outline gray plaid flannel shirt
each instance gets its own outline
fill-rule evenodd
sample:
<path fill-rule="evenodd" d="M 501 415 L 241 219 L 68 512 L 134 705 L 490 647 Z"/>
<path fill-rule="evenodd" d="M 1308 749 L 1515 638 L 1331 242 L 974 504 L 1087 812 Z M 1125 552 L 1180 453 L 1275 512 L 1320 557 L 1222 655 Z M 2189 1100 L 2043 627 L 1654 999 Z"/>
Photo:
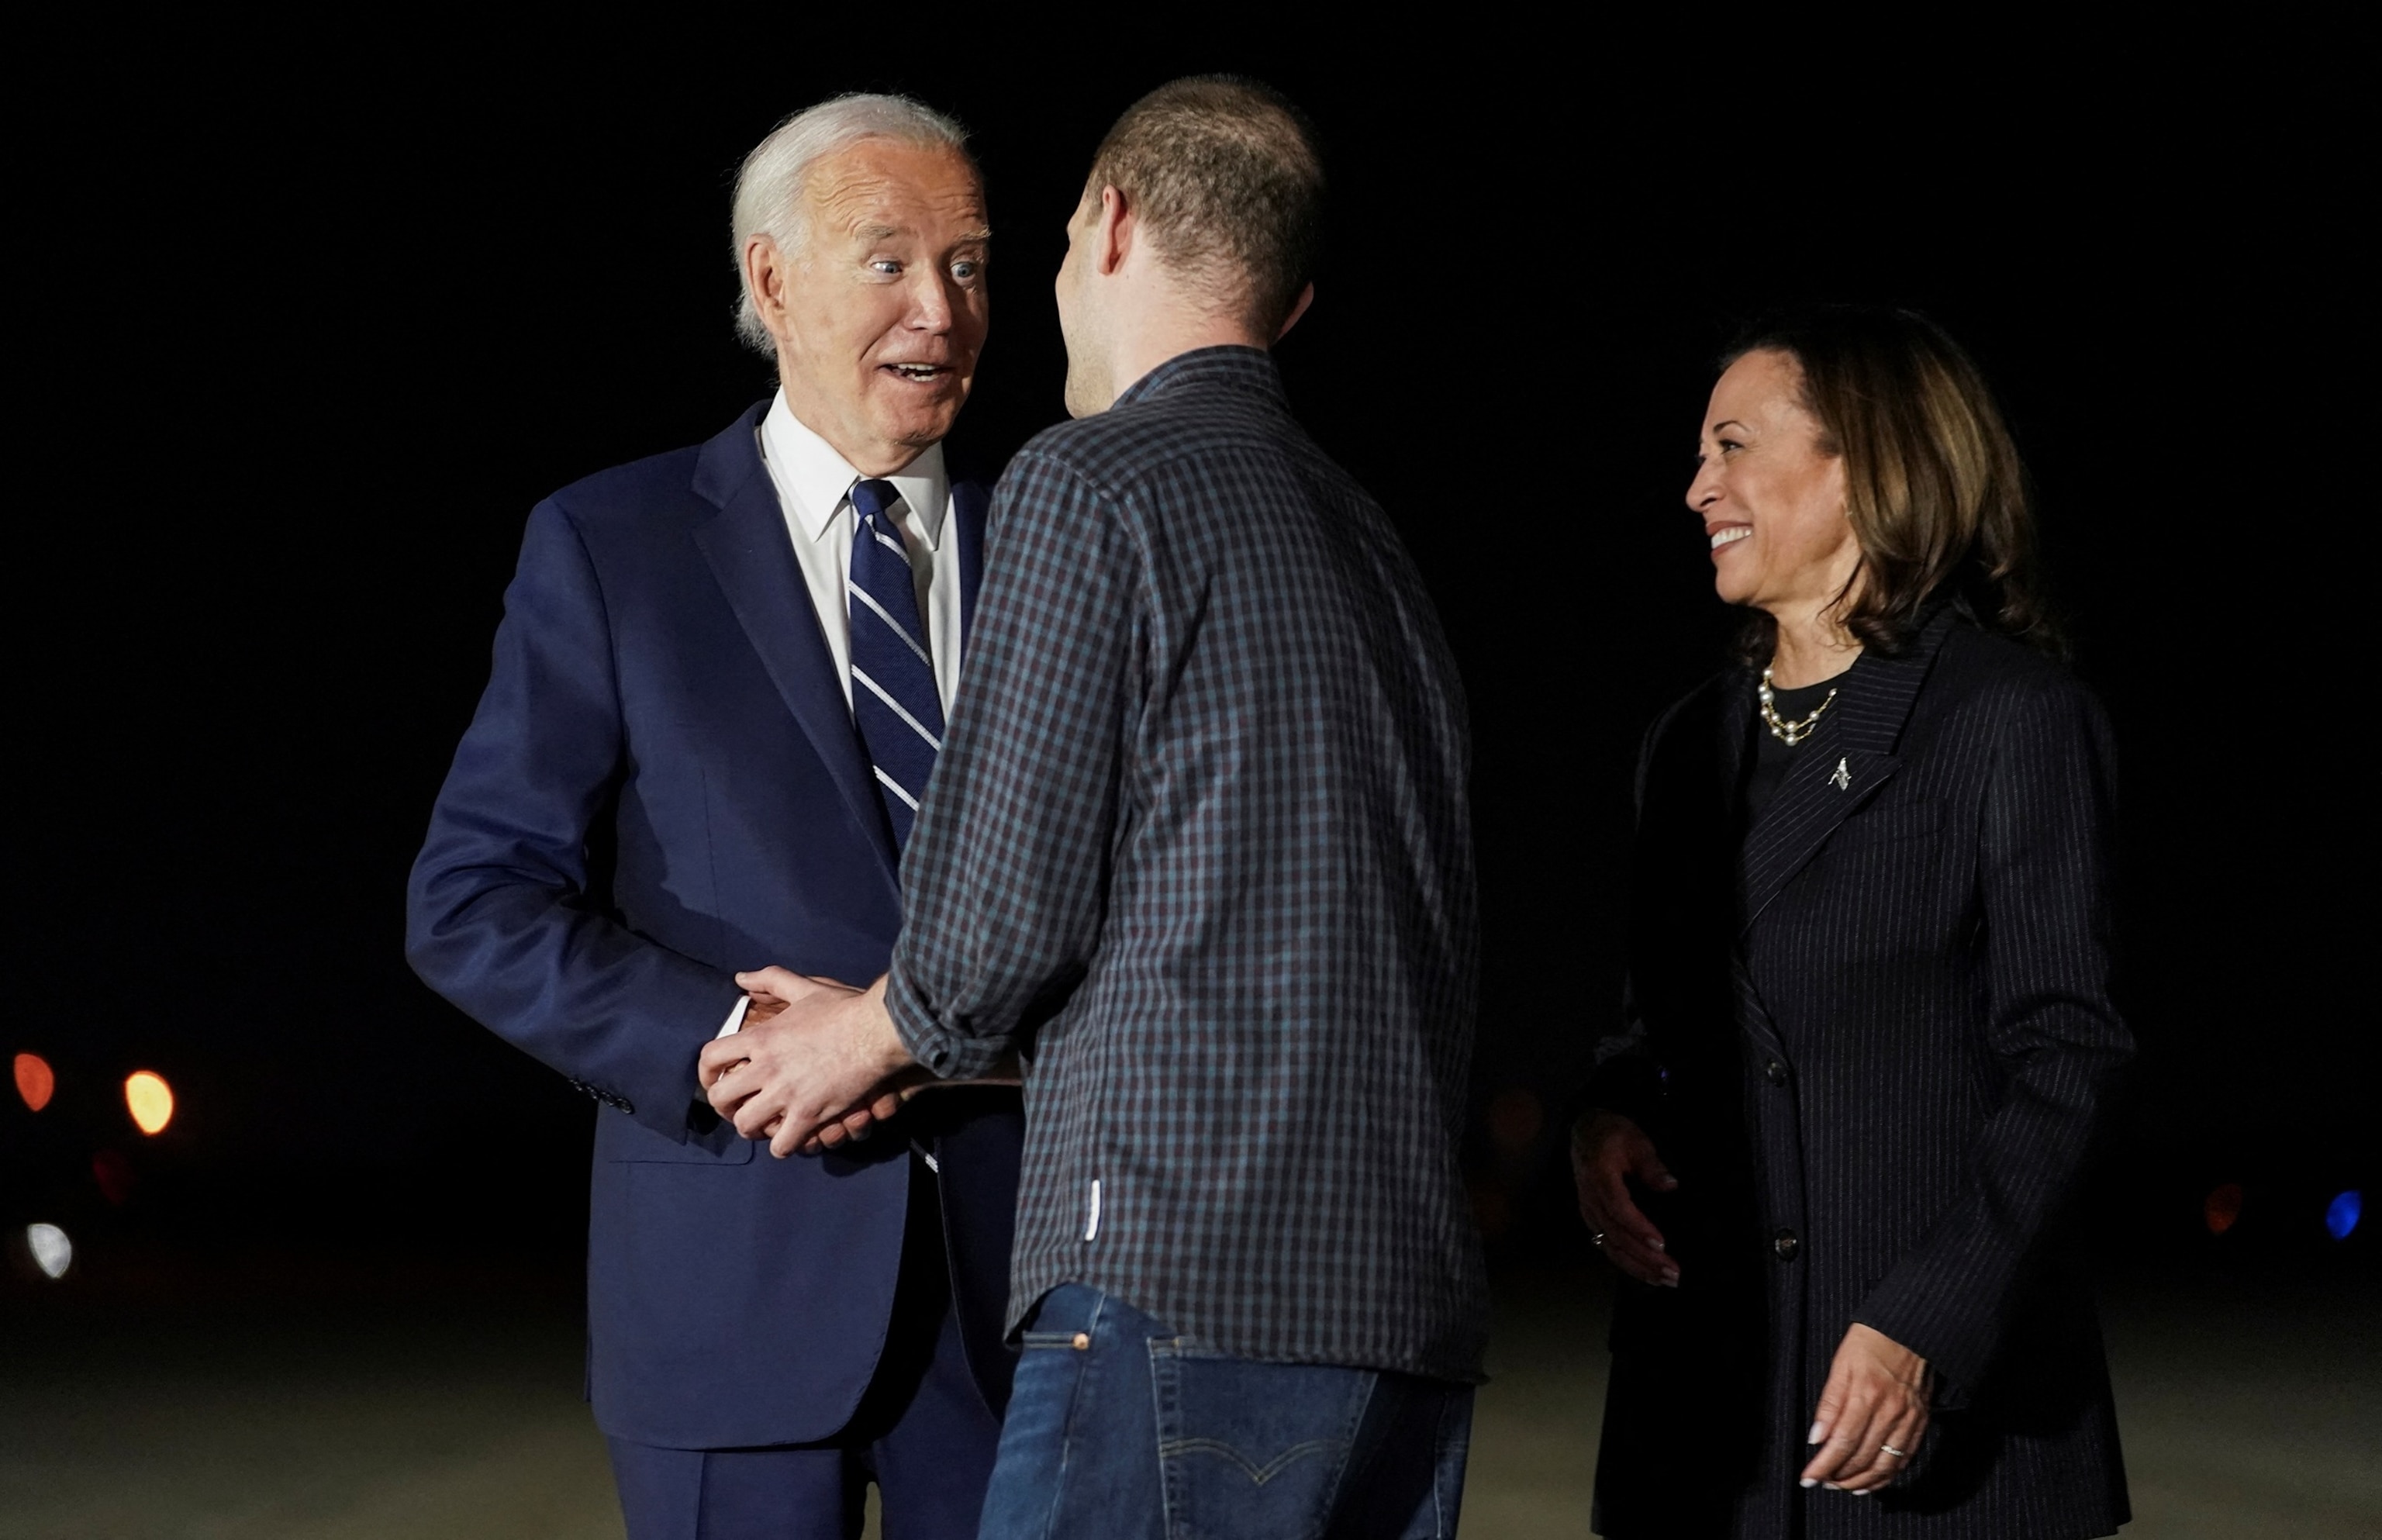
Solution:
<path fill-rule="evenodd" d="M 887 992 L 894 1022 L 918 1060 L 944 1078 L 982 1074 L 1012 1045 L 1026 1053 L 1027 1135 L 1009 1311 L 1013 1331 L 1050 1287 L 1074 1281 L 1114 1294 L 1206 1347 L 1236 1356 L 1478 1379 L 1487 1326 L 1483 1271 L 1457 1162 L 1476 994 L 1478 915 L 1467 792 L 1468 742 L 1457 671 L 1418 575 L 1379 506 L 1296 425 L 1267 354 L 1220 347 L 1170 360 L 1099 415 L 1041 433 L 1000 479 L 959 701 L 904 862 L 905 916 Z"/>

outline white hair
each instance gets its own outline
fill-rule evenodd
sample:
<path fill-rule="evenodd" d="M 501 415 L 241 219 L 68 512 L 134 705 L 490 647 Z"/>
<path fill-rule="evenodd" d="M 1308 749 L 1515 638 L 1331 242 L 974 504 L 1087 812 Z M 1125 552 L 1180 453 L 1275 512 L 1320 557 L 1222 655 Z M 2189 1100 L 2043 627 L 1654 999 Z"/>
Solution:
<path fill-rule="evenodd" d="M 746 244 L 755 236 L 767 235 L 784 251 L 796 252 L 804 237 L 804 203 L 808 175 L 818 162 L 867 139 L 885 138 L 915 145 L 950 149 L 975 169 L 964 129 L 954 120 L 907 96 L 848 92 L 788 117 L 745 157 L 738 174 L 732 203 L 732 253 L 741 282 L 736 324 L 740 338 L 765 356 L 775 358 L 775 343 L 756 313 L 744 264 Z"/>

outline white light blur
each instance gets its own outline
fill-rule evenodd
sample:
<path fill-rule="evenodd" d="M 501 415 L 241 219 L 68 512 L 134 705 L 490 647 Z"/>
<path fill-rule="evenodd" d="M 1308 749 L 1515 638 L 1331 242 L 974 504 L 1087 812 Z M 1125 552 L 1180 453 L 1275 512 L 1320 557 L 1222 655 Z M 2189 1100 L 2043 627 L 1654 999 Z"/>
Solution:
<path fill-rule="evenodd" d="M 26 1228 L 27 1242 L 36 1263 L 45 1275 L 54 1279 L 62 1277 L 72 1263 L 73 1250 L 71 1241 L 60 1227 L 45 1223 L 34 1223 Z"/>

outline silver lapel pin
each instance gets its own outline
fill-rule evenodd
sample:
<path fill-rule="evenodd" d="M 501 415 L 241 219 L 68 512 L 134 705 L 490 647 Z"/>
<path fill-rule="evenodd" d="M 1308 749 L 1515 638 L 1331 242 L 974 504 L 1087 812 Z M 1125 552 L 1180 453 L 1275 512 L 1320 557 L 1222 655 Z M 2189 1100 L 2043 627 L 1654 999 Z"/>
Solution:
<path fill-rule="evenodd" d="M 1829 780 L 1841 791 L 1849 790 L 1850 777 L 1846 758 L 1840 758 L 1838 764 Z"/>

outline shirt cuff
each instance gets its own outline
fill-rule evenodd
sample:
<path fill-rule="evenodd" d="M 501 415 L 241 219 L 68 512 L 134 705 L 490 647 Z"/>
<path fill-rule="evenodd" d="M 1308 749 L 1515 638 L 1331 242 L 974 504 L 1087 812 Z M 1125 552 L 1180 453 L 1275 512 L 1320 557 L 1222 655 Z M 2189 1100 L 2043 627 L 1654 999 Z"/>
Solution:
<path fill-rule="evenodd" d="M 985 1077 L 999 1064 L 1009 1047 L 1006 1039 L 976 1039 L 946 1028 L 906 979 L 898 951 L 887 978 L 884 1004 L 899 1036 L 914 1058 L 940 1079 L 971 1079 Z"/>
<path fill-rule="evenodd" d="M 751 1002 L 751 997 L 747 995 L 739 998 L 729 1014 L 724 1023 L 715 1035 L 715 1040 L 735 1034 L 740 1031 Z"/>

